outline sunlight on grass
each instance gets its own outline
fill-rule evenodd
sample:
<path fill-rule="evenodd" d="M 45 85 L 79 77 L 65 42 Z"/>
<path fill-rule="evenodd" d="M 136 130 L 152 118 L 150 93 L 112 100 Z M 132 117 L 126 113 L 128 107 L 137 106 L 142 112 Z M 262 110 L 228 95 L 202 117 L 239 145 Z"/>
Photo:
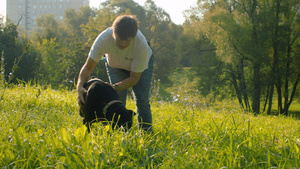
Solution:
<path fill-rule="evenodd" d="M 154 126 L 154 134 L 140 132 L 135 121 L 132 130 L 125 132 L 120 129 L 112 131 L 110 127 L 98 123 L 93 125 L 91 133 L 87 133 L 86 127 L 82 125 L 82 120 L 79 115 L 75 91 L 44 89 L 40 86 L 32 87 L 27 85 L 7 89 L 3 100 L 0 101 L 0 126 L 1 130 L 0 167 L 5 168 L 140 168 L 276 168 L 300 168 L 300 121 L 292 117 L 253 115 L 242 111 L 236 106 L 227 102 L 222 103 L 216 108 L 210 107 L 200 102 L 192 102 L 182 99 L 185 96 L 179 96 L 177 100 L 167 102 L 163 101 L 153 101 L 152 106 Z M 128 100 L 127 108 L 135 110 L 135 106 L 132 100 Z"/>

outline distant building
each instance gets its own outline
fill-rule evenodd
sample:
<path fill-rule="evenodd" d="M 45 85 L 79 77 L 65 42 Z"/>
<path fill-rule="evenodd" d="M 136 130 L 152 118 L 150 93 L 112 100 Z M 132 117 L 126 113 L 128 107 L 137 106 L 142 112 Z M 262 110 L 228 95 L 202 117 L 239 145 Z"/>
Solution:
<path fill-rule="evenodd" d="M 6 0 L 6 15 L 13 23 L 18 24 L 22 27 L 25 28 L 26 31 L 36 27 L 36 18 L 40 17 L 44 14 L 54 14 L 56 19 L 63 20 L 64 10 L 68 8 L 73 8 L 78 9 L 82 6 L 89 5 L 89 0 Z"/>

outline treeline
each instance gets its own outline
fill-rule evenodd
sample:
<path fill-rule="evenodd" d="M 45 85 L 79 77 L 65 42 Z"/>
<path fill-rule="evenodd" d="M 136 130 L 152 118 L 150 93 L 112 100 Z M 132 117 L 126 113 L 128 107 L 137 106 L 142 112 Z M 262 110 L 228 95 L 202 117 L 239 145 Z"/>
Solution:
<path fill-rule="evenodd" d="M 273 98 L 277 96 L 278 113 L 287 115 L 289 107 L 294 99 L 299 85 L 300 67 L 300 2 L 296 0 L 202 0 L 198 0 L 198 6 L 189 11 L 189 25 L 184 27 L 185 33 L 184 39 L 180 40 L 184 49 L 182 55 L 190 56 L 191 65 L 196 69 L 200 77 L 199 86 L 206 94 L 213 93 L 218 95 L 225 90 L 225 96 L 230 94 L 229 90 L 236 96 L 241 106 L 248 110 L 258 113 L 265 111 L 270 115 L 272 108 L 272 104 Z M 299 99 L 299 87 L 298 88 L 298 97 Z"/>
<path fill-rule="evenodd" d="M 63 22 L 56 20 L 53 15 L 45 15 L 37 19 L 37 28 L 29 32 L 25 33 L 19 30 L 17 25 L 1 22 L 0 29 L 0 51 L 3 51 L 1 72 L 3 77 L 8 78 L 13 76 L 15 80 L 34 81 L 40 84 L 50 84 L 55 88 L 62 86 L 74 87 L 80 69 L 84 63 L 90 48 L 94 40 L 100 32 L 111 26 L 114 19 L 121 14 L 135 14 L 139 20 L 139 28 L 151 43 L 155 57 L 155 65 L 154 78 L 165 84 L 172 84 L 168 78 L 169 74 L 179 67 L 191 67 L 196 70 L 199 81 L 198 89 L 203 96 L 214 98 L 235 97 L 239 100 L 240 105 L 246 109 L 255 113 L 266 111 L 270 113 L 272 106 L 272 101 L 277 95 L 278 111 L 283 114 L 287 114 L 290 105 L 295 97 L 299 97 L 300 55 L 300 42 L 299 38 L 300 32 L 300 3 L 296 0 L 230 0 L 222 0 L 218 1 L 212 0 L 198 0 L 197 6 L 185 12 L 186 22 L 182 25 L 177 25 L 172 22 L 168 13 L 156 6 L 153 0 L 147 0 L 143 6 L 131 0 L 107 0 L 98 8 L 83 7 L 77 11 L 70 9 L 65 11 Z M 101 60 L 93 74 L 107 81 L 105 69 Z M 12 67 L 18 61 L 18 67 Z"/>

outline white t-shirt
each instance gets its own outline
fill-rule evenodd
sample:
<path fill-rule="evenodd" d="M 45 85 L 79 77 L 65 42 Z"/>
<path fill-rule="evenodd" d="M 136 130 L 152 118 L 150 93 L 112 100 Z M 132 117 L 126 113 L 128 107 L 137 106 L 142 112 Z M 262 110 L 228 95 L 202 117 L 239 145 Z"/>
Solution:
<path fill-rule="evenodd" d="M 114 68 L 117 68 L 135 72 L 142 72 L 148 68 L 148 63 L 150 58 L 152 54 L 152 51 L 147 42 L 143 34 L 138 30 L 137 34 L 133 40 L 131 41 L 130 46 L 122 50 L 118 48 L 112 35 L 114 30 L 110 27 L 101 33 L 99 35 L 94 42 L 89 53 L 90 58 L 97 62 L 101 59 L 103 55 L 106 55 L 107 61 L 109 65 Z"/>

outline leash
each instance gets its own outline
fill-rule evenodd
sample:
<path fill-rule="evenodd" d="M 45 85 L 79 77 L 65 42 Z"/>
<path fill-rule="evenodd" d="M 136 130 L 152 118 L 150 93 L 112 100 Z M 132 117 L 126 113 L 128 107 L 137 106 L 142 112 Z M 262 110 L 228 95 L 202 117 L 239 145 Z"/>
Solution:
<path fill-rule="evenodd" d="M 107 104 L 105 106 L 102 111 L 104 115 L 105 116 L 106 116 L 107 110 L 110 106 L 116 103 L 123 103 L 119 100 L 113 100 L 111 101 Z"/>

